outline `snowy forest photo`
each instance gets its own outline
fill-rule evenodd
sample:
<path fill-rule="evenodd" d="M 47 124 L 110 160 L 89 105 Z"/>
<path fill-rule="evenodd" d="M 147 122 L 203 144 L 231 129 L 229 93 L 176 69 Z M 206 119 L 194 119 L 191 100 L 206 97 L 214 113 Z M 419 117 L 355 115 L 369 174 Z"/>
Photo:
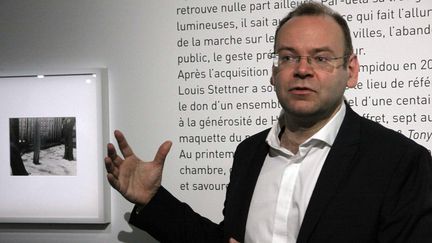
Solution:
<path fill-rule="evenodd" d="M 76 175 L 77 168 L 76 155 L 76 117 L 40 117 L 36 118 L 9 118 L 10 130 L 10 155 L 11 175 L 18 176 L 24 176 L 28 175 L 33 176 L 42 176 L 55 175 L 60 176 L 65 175 L 72 176 Z"/>

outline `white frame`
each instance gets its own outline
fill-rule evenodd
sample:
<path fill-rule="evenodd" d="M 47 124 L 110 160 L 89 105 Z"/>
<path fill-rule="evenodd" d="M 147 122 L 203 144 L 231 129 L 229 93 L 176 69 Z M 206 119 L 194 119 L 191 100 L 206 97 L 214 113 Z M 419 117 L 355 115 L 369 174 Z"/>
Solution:
<path fill-rule="evenodd" d="M 97 224 L 110 222 L 110 191 L 106 181 L 103 161 L 105 146 L 108 136 L 108 95 L 107 70 L 102 69 L 79 72 L 73 72 L 44 74 L 43 78 L 32 75 L 4 75 L 0 77 L 0 88 L 3 92 L 0 98 L 2 105 L 0 116 L 0 168 L 0 223 L 74 223 Z M 76 117 L 76 152 L 77 172 L 75 176 L 12 176 L 10 167 L 9 128 L 9 118 L 19 118 L 21 117 Z"/>

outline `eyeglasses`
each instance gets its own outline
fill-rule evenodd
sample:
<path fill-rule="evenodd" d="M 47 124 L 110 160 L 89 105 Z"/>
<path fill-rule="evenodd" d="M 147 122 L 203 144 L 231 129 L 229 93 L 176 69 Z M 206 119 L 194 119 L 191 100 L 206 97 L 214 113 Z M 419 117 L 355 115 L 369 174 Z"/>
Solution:
<path fill-rule="evenodd" d="M 331 72 L 334 68 L 338 67 L 336 61 L 347 57 L 350 55 L 346 55 L 339 57 L 331 57 L 326 55 L 304 56 L 299 56 L 287 54 L 283 54 L 273 53 L 273 66 L 282 69 L 288 68 L 292 68 L 299 64 L 302 58 L 305 58 L 308 64 L 309 64 L 315 69 L 327 71 Z"/>

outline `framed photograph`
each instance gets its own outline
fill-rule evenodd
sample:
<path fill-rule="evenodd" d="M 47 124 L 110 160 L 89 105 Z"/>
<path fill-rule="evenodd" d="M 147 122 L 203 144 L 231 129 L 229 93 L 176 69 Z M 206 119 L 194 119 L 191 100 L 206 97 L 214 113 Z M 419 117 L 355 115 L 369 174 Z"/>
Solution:
<path fill-rule="evenodd" d="M 0 191 L 1 195 L 0 206 L 0 223 L 74 223 L 97 224 L 110 222 L 110 202 L 109 187 L 106 181 L 103 159 L 108 135 L 108 97 L 107 70 L 102 69 L 83 72 L 57 73 L 30 75 L 0 75 L 0 88 L 3 92 L 0 101 L 2 103 L 0 115 Z"/>

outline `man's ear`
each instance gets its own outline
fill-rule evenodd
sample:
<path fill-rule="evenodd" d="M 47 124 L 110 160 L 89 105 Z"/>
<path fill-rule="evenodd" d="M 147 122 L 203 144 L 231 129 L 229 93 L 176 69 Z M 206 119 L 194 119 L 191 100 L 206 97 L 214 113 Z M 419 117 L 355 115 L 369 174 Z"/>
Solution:
<path fill-rule="evenodd" d="M 354 88 L 357 84 L 358 80 L 359 68 L 359 64 L 357 56 L 354 54 L 353 53 L 348 61 L 347 72 L 348 70 L 348 76 L 347 85 L 345 85 L 349 88 Z"/>
<path fill-rule="evenodd" d="M 275 81 L 274 78 L 277 73 L 277 68 L 273 66 L 272 69 L 272 76 L 270 78 L 270 82 L 273 86 L 275 85 Z"/>

